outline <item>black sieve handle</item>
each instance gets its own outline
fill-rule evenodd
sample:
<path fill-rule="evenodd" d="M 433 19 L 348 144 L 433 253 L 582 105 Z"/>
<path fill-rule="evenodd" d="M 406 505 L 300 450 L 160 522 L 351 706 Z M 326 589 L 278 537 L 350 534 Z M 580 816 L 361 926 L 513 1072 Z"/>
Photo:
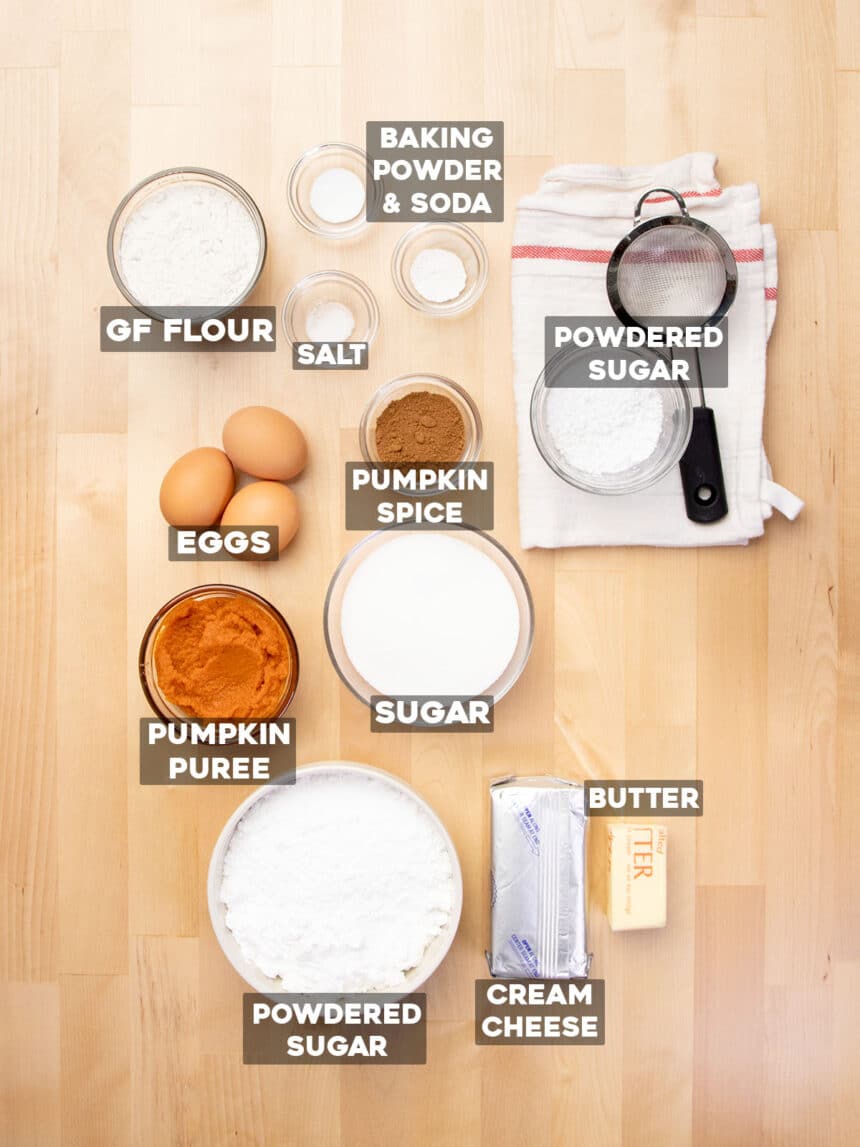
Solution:
<path fill-rule="evenodd" d="M 698 406 L 693 409 L 692 433 L 687 448 L 679 463 L 683 487 L 687 516 L 691 521 L 702 524 L 713 523 L 725 517 L 728 512 L 714 412 L 708 407 Z"/>

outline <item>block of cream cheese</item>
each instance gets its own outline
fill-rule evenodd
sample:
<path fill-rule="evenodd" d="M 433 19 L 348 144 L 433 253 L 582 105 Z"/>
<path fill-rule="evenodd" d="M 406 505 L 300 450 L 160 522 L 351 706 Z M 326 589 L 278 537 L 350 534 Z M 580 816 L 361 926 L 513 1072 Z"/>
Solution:
<path fill-rule="evenodd" d="M 616 931 L 664 927 L 667 919 L 667 834 L 665 825 L 626 823 L 609 826 L 608 916 L 611 929 Z"/>
<path fill-rule="evenodd" d="M 491 784 L 492 842 L 491 950 L 487 957 L 493 977 L 563 979 L 588 976 L 591 958 L 586 946 L 586 895 L 584 786 L 557 777 L 510 777 Z"/>

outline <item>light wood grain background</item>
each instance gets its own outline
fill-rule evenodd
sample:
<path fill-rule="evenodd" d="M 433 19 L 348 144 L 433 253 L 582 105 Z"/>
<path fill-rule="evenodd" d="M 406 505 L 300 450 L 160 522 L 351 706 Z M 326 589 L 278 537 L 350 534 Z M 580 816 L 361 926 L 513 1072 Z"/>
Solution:
<path fill-rule="evenodd" d="M 0 667 L 4 761 L 0 773 L 0 1141 L 9 1146 L 301 1145 L 597 1144 L 601 1147 L 850 1147 L 860 1141 L 860 848 L 860 675 L 856 335 L 860 270 L 860 11 L 855 0 L 249 0 L 32 0 L 5 6 L 0 43 L 0 377 L 2 381 Z M 780 306 L 770 350 L 766 442 L 778 478 L 809 500 L 795 525 L 774 518 L 763 542 L 723 552 L 518 551 L 510 342 L 509 253 L 514 204 L 555 161 L 655 162 L 695 148 L 718 151 L 722 181 L 758 180 L 780 243 Z M 299 759 L 364 759 L 409 779 L 441 812 L 463 858 L 466 906 L 455 948 L 430 985 L 429 1066 L 411 1069 L 242 1067 L 239 983 L 210 931 L 203 886 L 211 845 L 243 790 L 140 789 L 137 779 L 137 641 L 152 612 L 173 592 L 221 576 L 259 588 L 286 612 L 300 641 Z M 478 399 L 497 476 L 497 535 L 522 561 L 537 601 L 537 641 L 527 673 L 499 711 L 493 737 L 369 736 L 367 713 L 341 687 L 323 649 L 320 612 L 329 574 L 353 538 L 342 530 L 342 459 L 356 456 L 355 425 L 373 387 L 413 368 L 456 377 Z M 526 769 L 585 776 L 702 776 L 707 816 L 671 824 L 670 924 L 665 931 L 613 936 L 600 909 L 600 829 L 591 835 L 594 973 L 607 979 L 608 1035 L 603 1049 L 475 1048 L 471 998 L 487 922 L 487 778 Z M 382 303 L 382 328 L 369 374 L 292 374 L 287 356 L 100 355 L 96 308 L 119 300 L 105 264 L 105 233 L 115 203 L 136 179 L 172 164 L 207 165 L 236 177 L 262 205 L 271 251 L 257 301 L 276 303 L 308 271 L 341 265 L 367 279 Z M 492 263 L 484 304 L 465 320 L 444 324 L 413 314 L 395 295 L 387 265 L 400 226 L 380 226 L 350 249 L 313 240 L 292 221 L 284 196 L 287 171 L 303 148 L 333 139 L 361 142 L 366 118 L 499 118 L 506 120 L 508 221 L 483 228 Z M 297 486 L 304 517 L 299 538 L 275 568 L 168 565 L 156 487 L 169 461 L 196 444 L 217 444 L 225 416 L 250 401 L 283 407 L 307 430 L 313 461 Z"/>

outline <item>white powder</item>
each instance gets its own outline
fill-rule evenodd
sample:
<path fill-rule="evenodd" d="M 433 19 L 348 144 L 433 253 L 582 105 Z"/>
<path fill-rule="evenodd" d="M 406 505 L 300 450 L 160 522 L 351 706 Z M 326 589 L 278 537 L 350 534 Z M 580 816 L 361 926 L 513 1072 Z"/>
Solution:
<path fill-rule="evenodd" d="M 421 296 L 429 301 L 438 303 L 450 301 L 457 298 L 462 292 L 467 282 L 467 274 L 463 262 L 455 252 L 441 248 L 426 248 L 418 253 L 411 265 L 410 276 L 413 287 Z"/>
<path fill-rule="evenodd" d="M 181 306 L 208 307 L 227 306 L 243 295 L 253 279 L 260 253 L 260 240 L 254 220 L 242 202 L 225 189 L 209 184 L 183 182 L 164 187 L 143 200 L 126 221 L 120 242 L 119 262 L 123 280 L 133 296 L 145 305 L 155 307 Z"/>
<path fill-rule="evenodd" d="M 345 590 L 342 603 L 341 628 L 346 651 L 355 668 L 378 693 L 389 695 L 459 695 L 471 697 L 486 693 L 509 665 L 518 643 L 519 615 L 516 597 L 504 573 L 492 559 L 468 543 L 441 532 L 394 536 L 369 555 L 357 568 Z"/>
<path fill-rule="evenodd" d="M 226 922 L 246 958 L 269 977 L 281 980 L 287 992 L 359 992 L 397 988 L 422 959 L 430 943 L 444 929 L 453 909 L 454 887 L 451 860 L 444 838 L 420 804 L 382 780 L 354 775 L 299 775 L 295 786 L 279 788 L 254 804 L 235 829 L 224 861 L 221 898 L 226 907 Z"/>
<path fill-rule="evenodd" d="M 306 332 L 309 340 L 315 342 L 346 342 L 352 334 L 355 326 L 355 319 L 351 310 L 343 304 L 333 301 L 324 301 L 313 307 L 308 314 L 306 322 Z"/>
<path fill-rule="evenodd" d="M 570 465 L 579 470 L 595 474 L 617 474 L 628 470 L 649 458 L 655 450 L 661 435 L 663 420 L 663 404 L 659 392 L 651 387 L 619 388 L 557 387 L 547 394 L 547 423 L 549 434 L 557 449 Z"/>
<path fill-rule="evenodd" d="M 364 207 L 365 197 L 365 186 L 355 173 L 345 168 L 331 168 L 322 172 L 314 181 L 311 187 L 309 196 L 310 206 L 317 216 L 328 223 L 338 224 L 347 222 L 357 217 Z"/>

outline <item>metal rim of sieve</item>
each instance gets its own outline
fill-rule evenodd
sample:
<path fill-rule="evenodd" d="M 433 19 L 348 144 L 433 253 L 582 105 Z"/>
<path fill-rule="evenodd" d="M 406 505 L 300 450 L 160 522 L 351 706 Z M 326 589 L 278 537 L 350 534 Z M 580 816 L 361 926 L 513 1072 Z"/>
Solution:
<path fill-rule="evenodd" d="M 708 224 L 690 216 L 683 196 L 673 188 L 657 187 L 648 190 L 639 198 L 634 213 L 634 228 L 621 239 L 613 251 L 608 264 L 606 281 L 609 300 L 615 314 L 624 325 L 645 328 L 647 324 L 631 314 L 622 303 L 618 287 L 618 272 L 624 256 L 641 237 L 659 227 L 672 226 L 696 230 L 709 240 L 720 256 L 726 274 L 726 283 L 723 296 L 717 308 L 709 318 L 701 320 L 700 326 L 716 326 L 722 321 L 734 301 L 737 289 L 737 265 L 731 248 L 721 234 Z M 657 192 L 670 195 L 680 207 L 680 215 L 663 215 L 641 222 L 641 213 L 645 202 Z M 653 316 L 651 325 L 660 325 L 652 321 L 660 316 Z"/>

